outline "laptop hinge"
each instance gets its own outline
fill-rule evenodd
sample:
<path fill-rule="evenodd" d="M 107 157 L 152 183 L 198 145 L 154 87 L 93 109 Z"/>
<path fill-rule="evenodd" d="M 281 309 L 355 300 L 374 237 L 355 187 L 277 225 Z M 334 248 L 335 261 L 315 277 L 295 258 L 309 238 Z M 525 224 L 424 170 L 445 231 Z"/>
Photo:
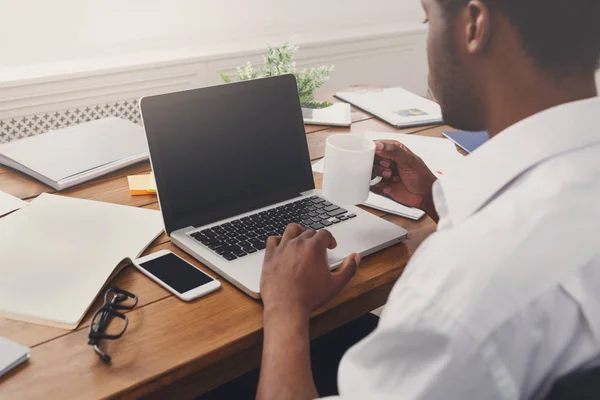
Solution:
<path fill-rule="evenodd" d="M 305 196 L 311 195 L 318 194 L 318 189 L 313 189 L 303 192 L 301 192 L 300 195 Z"/>

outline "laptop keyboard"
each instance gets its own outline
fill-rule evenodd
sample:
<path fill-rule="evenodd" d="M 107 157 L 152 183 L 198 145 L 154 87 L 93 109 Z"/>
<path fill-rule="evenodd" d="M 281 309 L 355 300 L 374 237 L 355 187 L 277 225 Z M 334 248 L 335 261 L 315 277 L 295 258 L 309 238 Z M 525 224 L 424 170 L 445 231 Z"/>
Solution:
<path fill-rule="evenodd" d="M 357 217 L 348 211 L 317 196 L 306 198 L 210 228 L 189 235 L 206 247 L 227 260 L 232 261 L 266 249 L 266 242 L 269 236 L 281 236 L 289 223 L 296 223 L 307 229 L 319 230 L 341 222 Z"/>

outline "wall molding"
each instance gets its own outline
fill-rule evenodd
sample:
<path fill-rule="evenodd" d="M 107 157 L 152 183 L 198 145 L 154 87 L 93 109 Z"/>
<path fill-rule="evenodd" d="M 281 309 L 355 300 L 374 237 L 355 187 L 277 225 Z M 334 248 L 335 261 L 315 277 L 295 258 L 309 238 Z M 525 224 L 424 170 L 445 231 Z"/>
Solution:
<path fill-rule="evenodd" d="M 27 125 L 19 122 L 31 122 L 30 118 L 63 113 L 78 109 L 92 108 L 109 104 L 130 104 L 141 96 L 216 84 L 220 83 L 218 72 L 233 74 L 236 67 L 250 61 L 260 65 L 264 48 L 264 40 L 237 48 L 228 47 L 220 53 L 195 52 L 189 49 L 174 50 L 166 53 L 137 55 L 126 58 L 120 57 L 113 60 L 92 60 L 72 62 L 69 69 L 69 63 L 47 69 L 58 73 L 35 76 L 29 70 L 20 79 L 13 74 L 13 79 L 0 82 L 0 122 L 0 142 L 39 133 L 46 124 L 39 125 L 34 131 L 27 131 Z M 426 28 L 418 25 L 395 27 L 365 27 L 353 30 L 331 32 L 328 36 L 320 33 L 320 37 L 313 40 L 295 41 L 302 48 L 297 57 L 298 67 L 305 67 L 326 64 L 342 64 L 345 68 L 336 68 L 329 86 L 342 86 L 358 83 L 374 83 L 355 81 L 361 77 L 370 60 L 386 63 L 392 56 L 408 65 L 416 60 L 418 54 L 424 53 Z M 415 71 L 403 66 L 402 74 L 411 74 Z M 12 121 L 11 133 L 2 130 Z M 139 118 L 128 112 L 130 118 Z M 399 66 L 387 66 L 390 70 Z"/>

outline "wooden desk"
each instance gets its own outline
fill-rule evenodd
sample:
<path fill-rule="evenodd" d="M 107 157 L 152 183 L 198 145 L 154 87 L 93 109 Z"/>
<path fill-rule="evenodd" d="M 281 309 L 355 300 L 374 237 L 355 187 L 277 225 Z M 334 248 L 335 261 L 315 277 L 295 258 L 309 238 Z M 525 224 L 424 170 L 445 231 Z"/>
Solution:
<path fill-rule="evenodd" d="M 258 366 L 260 361 L 262 334 L 262 304 L 250 298 L 222 279 L 223 287 L 216 293 L 191 303 L 184 303 L 131 267 L 127 267 L 111 283 L 134 293 L 139 297 L 139 305 L 128 313 L 129 327 L 123 338 L 115 342 L 105 341 L 104 345 L 113 358 L 112 365 L 105 365 L 86 343 L 90 316 L 101 305 L 98 300 L 76 331 L 68 331 L 4 319 L 0 319 L 0 335 L 32 347 L 32 360 L 0 379 L 0 398 L 55 398 L 82 399 L 115 397 L 134 398 L 189 398 L 210 390 Z M 411 236 L 406 242 L 365 258 L 356 275 L 340 296 L 314 314 L 311 323 L 311 335 L 315 338 L 384 304 L 392 287 L 415 250 L 436 227 L 428 217 L 416 222 L 372 210 L 370 211 L 407 229 Z M 144 162 L 76 187 L 63 191 L 62 195 L 154 209 L 158 209 L 156 196 L 129 196 L 126 176 L 150 171 L 149 163 Z M 334 133 L 361 132 L 373 130 L 440 136 L 442 128 L 418 128 L 400 131 L 359 111 L 353 110 L 353 126 L 349 129 L 307 126 L 307 136 L 312 160 L 323 157 L 326 138 Z M 11 169 L 0 167 L 0 189 L 23 199 L 30 199 L 44 192 L 54 192 L 51 188 Z M 146 253 L 167 249 L 179 254 L 204 270 L 208 270 L 169 242 L 164 233 L 150 247 Z M 321 175 L 315 173 L 315 183 L 320 187 Z M 320 99 L 331 99 L 331 93 L 323 93 Z"/>

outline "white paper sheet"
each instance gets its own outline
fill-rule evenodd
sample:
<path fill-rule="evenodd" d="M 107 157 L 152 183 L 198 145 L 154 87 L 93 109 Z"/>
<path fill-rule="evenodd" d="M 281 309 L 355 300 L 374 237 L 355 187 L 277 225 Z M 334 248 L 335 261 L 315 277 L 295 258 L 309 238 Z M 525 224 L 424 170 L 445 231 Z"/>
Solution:
<path fill-rule="evenodd" d="M 435 138 L 408 134 L 381 132 L 367 132 L 363 135 L 372 140 L 395 140 L 401 142 L 417 155 L 422 158 L 425 163 L 437 176 L 441 176 L 463 160 L 463 156 L 457 152 L 455 145 L 449 140 L 444 138 Z M 371 193 L 368 200 L 363 205 L 384 211 L 397 215 L 417 220 L 421 218 L 424 214 L 422 210 L 407 207 L 392 200 L 386 197 Z M 313 164 L 313 171 L 323 173 L 324 159 L 322 159 Z"/>
<path fill-rule="evenodd" d="M 11 212 L 21 208 L 29 204 L 28 203 L 7 193 L 0 191 L 0 217 L 1 217 Z"/>
<path fill-rule="evenodd" d="M 445 138 L 437 138 L 408 134 L 381 132 L 367 132 L 363 135 L 372 140 L 396 140 L 408 147 L 414 153 L 422 159 L 432 172 L 438 176 L 442 176 L 465 158 L 457 151 L 455 145 L 449 140 Z"/>
<path fill-rule="evenodd" d="M 423 217 L 425 213 L 423 211 L 416 208 L 407 207 L 389 198 L 371 192 L 367 200 L 363 205 L 392 214 L 415 220 L 418 220 Z M 324 158 L 314 163 L 312 167 L 313 171 L 323 173 L 324 167 Z"/>
<path fill-rule="evenodd" d="M 23 209 L 0 220 L 0 316 L 50 325 L 74 328 L 79 322 L 119 263 L 126 258 L 136 258 L 163 229 L 162 215 L 158 211 L 46 194 L 42 194 Z"/>

